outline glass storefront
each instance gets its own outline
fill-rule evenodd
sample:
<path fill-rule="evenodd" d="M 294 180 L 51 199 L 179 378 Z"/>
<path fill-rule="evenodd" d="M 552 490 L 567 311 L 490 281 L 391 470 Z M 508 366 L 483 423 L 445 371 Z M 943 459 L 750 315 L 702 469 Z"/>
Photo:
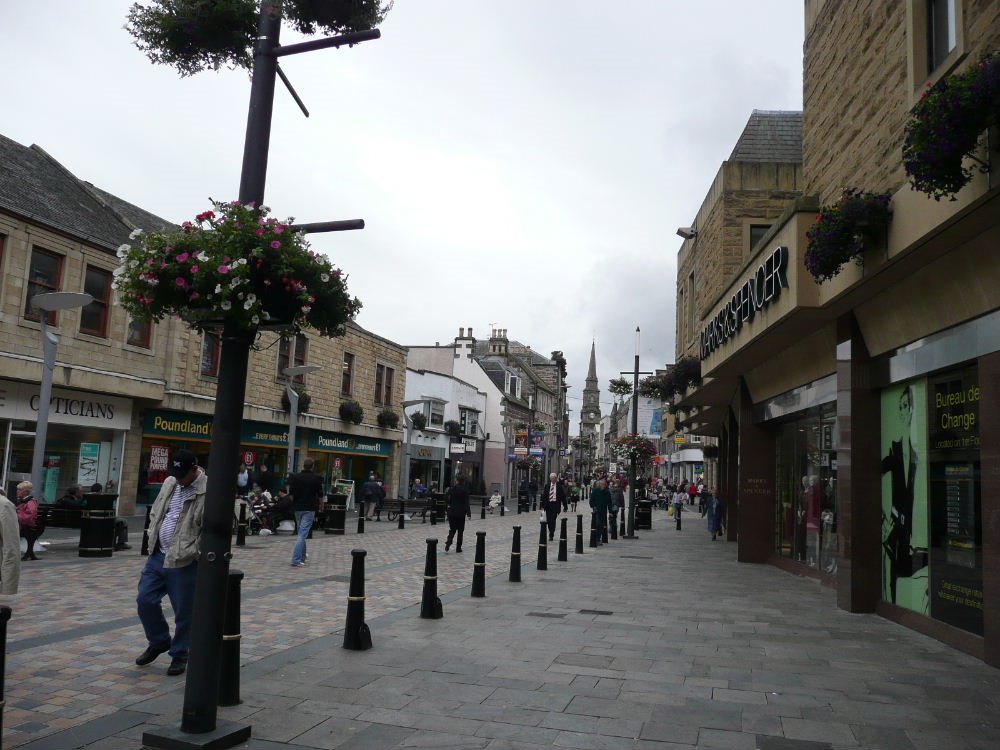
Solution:
<path fill-rule="evenodd" d="M 881 395 L 882 451 L 882 599 L 977 634 L 983 634 L 982 538 L 979 415 L 979 389 L 977 368 L 973 366 L 903 383 L 884 390 Z"/>
<path fill-rule="evenodd" d="M 776 486 L 775 550 L 779 556 L 801 562 L 826 574 L 837 574 L 837 440 L 835 404 L 830 403 L 800 413 L 777 426 L 776 449 Z"/>

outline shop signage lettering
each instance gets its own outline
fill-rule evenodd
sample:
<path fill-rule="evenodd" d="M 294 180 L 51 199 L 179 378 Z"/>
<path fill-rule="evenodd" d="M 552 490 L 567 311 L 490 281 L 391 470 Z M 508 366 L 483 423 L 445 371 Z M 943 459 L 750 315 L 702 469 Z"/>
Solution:
<path fill-rule="evenodd" d="M 391 451 L 391 445 L 387 441 L 361 438 L 361 437 L 337 433 L 310 432 L 309 445 L 310 449 L 320 450 L 330 452 L 338 452 L 367 455 L 388 456 Z"/>
<path fill-rule="evenodd" d="M 211 421 L 205 421 L 203 422 L 190 419 L 173 419 L 157 415 L 153 417 L 152 424 L 152 431 L 156 433 L 168 433 L 179 434 L 187 436 L 194 436 L 209 437 L 210 433 Z"/>
<path fill-rule="evenodd" d="M 145 413 L 143 431 L 146 436 L 170 437 L 203 441 L 211 440 L 213 419 L 210 415 L 192 414 L 153 410 Z M 241 433 L 241 443 L 245 445 L 263 445 L 279 447 L 287 446 L 288 436 L 287 429 L 274 425 L 244 420 Z"/>
<path fill-rule="evenodd" d="M 700 356 L 703 360 L 736 334 L 745 322 L 752 321 L 756 313 L 769 305 L 779 297 L 782 289 L 788 287 L 787 274 L 788 248 L 780 245 L 760 265 L 733 295 L 728 304 L 724 305 L 700 333 Z"/>
<path fill-rule="evenodd" d="M 80 399 L 57 397 L 53 396 L 50 401 L 50 414 L 63 414 L 108 420 L 114 420 L 114 404 L 97 402 Z M 30 408 L 37 413 L 40 396 L 36 394 L 30 398 Z"/>
<path fill-rule="evenodd" d="M 952 379 L 935 382 L 933 389 L 933 410 L 930 428 L 931 448 L 936 449 L 959 449 L 980 448 L 978 416 L 980 397 L 980 386 L 967 377 L 956 376 Z"/>
<path fill-rule="evenodd" d="M 102 394 L 78 392 L 57 388 L 53 388 L 48 411 L 50 422 L 54 423 L 125 430 L 130 428 L 132 414 L 130 400 Z M 0 419 L 36 421 L 40 404 L 39 386 L 35 384 L 0 380 Z"/>

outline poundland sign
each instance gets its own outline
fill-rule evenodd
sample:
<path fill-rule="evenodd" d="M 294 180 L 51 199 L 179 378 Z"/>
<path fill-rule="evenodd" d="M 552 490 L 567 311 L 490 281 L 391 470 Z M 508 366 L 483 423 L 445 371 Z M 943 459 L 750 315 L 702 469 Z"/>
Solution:
<path fill-rule="evenodd" d="M 788 248 L 780 245 L 773 252 L 742 285 L 732 297 L 727 305 L 723 306 L 712 320 L 705 326 L 700 335 L 700 358 L 703 360 L 737 333 L 745 322 L 752 320 L 757 312 L 770 304 L 780 296 L 781 289 L 788 287 L 786 272 L 788 261 Z"/>
<path fill-rule="evenodd" d="M 391 453 L 391 442 L 384 440 L 362 437 L 340 433 L 315 432 L 311 431 L 309 437 L 309 449 L 327 452 L 388 457 Z"/>

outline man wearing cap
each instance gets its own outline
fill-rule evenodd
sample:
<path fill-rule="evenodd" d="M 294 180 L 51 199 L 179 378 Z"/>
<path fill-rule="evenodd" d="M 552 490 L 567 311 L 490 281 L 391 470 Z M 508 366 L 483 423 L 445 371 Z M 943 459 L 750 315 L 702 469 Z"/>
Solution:
<path fill-rule="evenodd" d="M 207 477 L 199 467 L 196 456 L 188 450 L 174 451 L 169 472 L 155 500 L 150 514 L 149 537 L 150 554 L 142 571 L 138 586 L 137 609 L 149 646 L 134 662 L 140 666 L 148 665 L 162 653 L 169 652 L 172 659 L 167 675 L 183 675 L 187 664 L 197 567 L 202 529 Z M 175 626 L 173 639 L 160 604 L 165 594 L 169 599 L 174 612 Z"/>

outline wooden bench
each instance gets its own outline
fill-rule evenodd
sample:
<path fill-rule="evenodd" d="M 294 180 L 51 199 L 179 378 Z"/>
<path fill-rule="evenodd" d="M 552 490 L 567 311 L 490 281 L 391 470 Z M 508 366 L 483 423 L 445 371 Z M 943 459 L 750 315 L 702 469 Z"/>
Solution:
<path fill-rule="evenodd" d="M 420 515 L 422 522 L 426 522 L 428 512 L 431 508 L 430 498 L 426 497 L 419 498 L 403 499 L 405 513 L 412 517 Z M 380 520 L 380 515 L 384 512 L 387 516 L 387 520 L 391 522 L 397 520 L 400 509 L 400 499 L 394 499 L 386 498 L 383 502 L 381 508 L 375 508 L 376 518 Z"/>
<path fill-rule="evenodd" d="M 53 504 L 38 503 L 38 516 L 39 522 L 54 528 L 65 528 L 80 529 L 82 521 L 83 508 L 72 508 L 60 506 Z"/>

